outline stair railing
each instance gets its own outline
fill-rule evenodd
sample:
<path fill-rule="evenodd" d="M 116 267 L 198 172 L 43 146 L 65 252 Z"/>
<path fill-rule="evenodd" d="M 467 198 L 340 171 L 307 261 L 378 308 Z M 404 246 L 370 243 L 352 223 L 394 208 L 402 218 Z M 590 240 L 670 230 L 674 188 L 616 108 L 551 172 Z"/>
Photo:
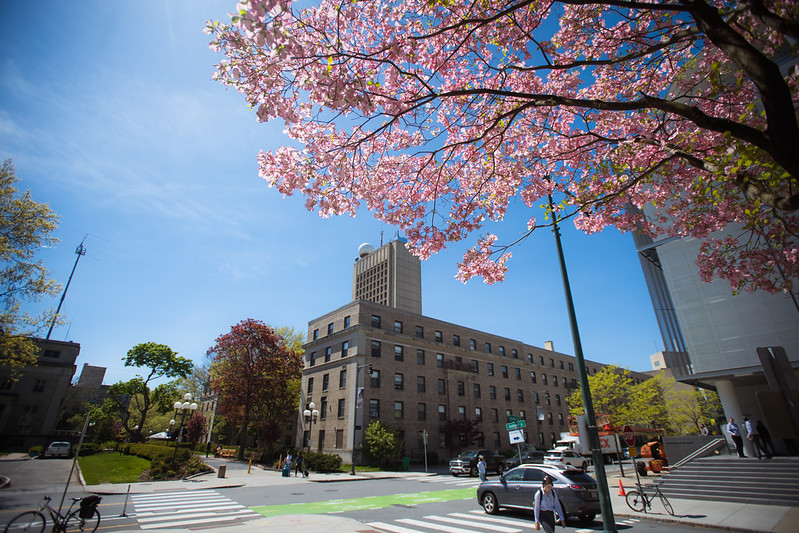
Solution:
<path fill-rule="evenodd" d="M 697 458 L 702 457 L 719 448 L 726 444 L 726 439 L 722 436 L 711 441 L 693 452 L 676 463 L 670 466 L 671 469 L 679 467 Z"/>

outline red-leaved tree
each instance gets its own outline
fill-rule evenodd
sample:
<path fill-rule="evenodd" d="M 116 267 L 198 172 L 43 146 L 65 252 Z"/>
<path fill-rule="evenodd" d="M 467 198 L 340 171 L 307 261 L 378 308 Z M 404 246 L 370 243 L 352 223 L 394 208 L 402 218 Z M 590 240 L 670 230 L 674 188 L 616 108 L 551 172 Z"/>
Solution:
<path fill-rule="evenodd" d="M 219 394 L 218 410 L 230 423 L 239 425 L 239 458 L 243 460 L 248 430 L 253 427 L 264 437 L 274 436 L 270 429 L 286 423 L 297 405 L 296 387 L 291 384 L 301 377 L 302 367 L 302 352 L 288 346 L 285 338 L 268 325 L 253 319 L 247 319 L 232 327 L 229 332 L 218 337 L 215 346 L 208 349 L 208 355 L 213 361 L 211 368 L 211 388 Z"/>
<path fill-rule="evenodd" d="M 540 226 L 539 204 L 552 192 L 558 201 L 553 213 L 590 233 L 612 224 L 623 231 L 641 230 L 654 237 L 673 236 L 705 239 L 698 261 L 702 278 L 725 277 L 734 289 L 792 290 L 799 275 L 799 137 L 796 57 L 799 49 L 799 4 L 794 0 L 559 0 L 455 0 L 435 3 L 428 0 L 320 0 L 315 8 L 296 9 L 290 0 L 241 0 L 230 24 L 208 23 L 212 49 L 225 54 L 214 77 L 242 93 L 261 121 L 284 120 L 292 145 L 259 155 L 260 176 L 287 196 L 298 191 L 307 197 L 306 207 L 323 215 L 353 214 L 364 204 L 376 217 L 404 230 L 415 253 L 424 258 L 506 216 L 510 205 L 521 211 L 527 224 L 502 239 L 516 243 Z M 483 233 L 458 267 L 461 280 L 480 274 L 487 283 L 503 279 L 510 253 L 495 234 Z"/>

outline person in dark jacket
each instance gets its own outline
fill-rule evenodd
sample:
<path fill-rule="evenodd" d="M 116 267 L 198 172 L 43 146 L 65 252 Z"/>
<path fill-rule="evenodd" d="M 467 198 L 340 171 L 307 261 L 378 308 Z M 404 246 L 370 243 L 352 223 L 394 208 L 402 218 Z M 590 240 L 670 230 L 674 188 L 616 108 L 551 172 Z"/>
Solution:
<path fill-rule="evenodd" d="M 758 420 L 756 424 L 756 429 L 760 436 L 764 449 L 767 453 L 771 453 L 771 455 L 777 455 L 772 441 L 768 430 L 762 421 Z"/>

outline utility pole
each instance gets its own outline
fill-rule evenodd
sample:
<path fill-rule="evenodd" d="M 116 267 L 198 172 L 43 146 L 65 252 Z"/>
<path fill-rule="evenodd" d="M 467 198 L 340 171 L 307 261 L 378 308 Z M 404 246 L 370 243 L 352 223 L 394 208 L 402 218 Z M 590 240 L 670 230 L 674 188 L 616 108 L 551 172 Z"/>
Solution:
<path fill-rule="evenodd" d="M 553 232 L 555 237 L 571 330 L 577 364 L 578 375 L 588 431 L 590 448 L 594 465 L 594 472 L 596 479 L 600 506 L 605 533 L 616 533 L 616 526 L 607 481 L 598 433 L 595 414 L 591 397 L 573 301 L 555 212 L 551 193 L 548 198 L 550 210 L 553 218 Z"/>
<path fill-rule="evenodd" d="M 59 313 L 76 268 L 80 257 L 86 254 L 86 249 L 83 244 L 88 234 L 86 234 L 81 242 L 76 249 L 75 253 L 77 254 L 76 260 L 73 266 L 72 270 L 56 311 L 54 315 L 49 329 L 46 338 L 49 339 L 56 322 Z"/>

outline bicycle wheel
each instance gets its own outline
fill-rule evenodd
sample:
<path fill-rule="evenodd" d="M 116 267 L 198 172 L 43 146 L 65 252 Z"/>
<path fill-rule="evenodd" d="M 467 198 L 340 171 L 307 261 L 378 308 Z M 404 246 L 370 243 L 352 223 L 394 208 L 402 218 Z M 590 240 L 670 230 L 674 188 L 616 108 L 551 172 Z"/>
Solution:
<path fill-rule="evenodd" d="M 100 516 L 99 511 L 95 508 L 93 515 L 89 518 L 80 518 L 80 509 L 76 509 L 68 515 L 65 523 L 65 527 L 64 531 L 67 533 L 90 532 L 89 533 L 96 531 L 100 522 Z"/>
<path fill-rule="evenodd" d="M 631 490 L 627 492 L 626 498 L 626 502 L 629 507 L 633 510 L 641 513 L 644 509 L 645 503 L 645 497 L 636 490 Z"/>
<path fill-rule="evenodd" d="M 667 512 L 672 516 L 674 516 L 674 510 L 666 496 L 664 495 L 659 491 L 659 496 L 662 503 Z"/>
<path fill-rule="evenodd" d="M 45 517 L 42 513 L 35 511 L 29 511 L 20 514 L 11 519 L 4 529 L 4 533 L 23 533 L 21 532 L 31 533 L 36 532 L 41 533 L 45 530 L 46 521 Z"/>

